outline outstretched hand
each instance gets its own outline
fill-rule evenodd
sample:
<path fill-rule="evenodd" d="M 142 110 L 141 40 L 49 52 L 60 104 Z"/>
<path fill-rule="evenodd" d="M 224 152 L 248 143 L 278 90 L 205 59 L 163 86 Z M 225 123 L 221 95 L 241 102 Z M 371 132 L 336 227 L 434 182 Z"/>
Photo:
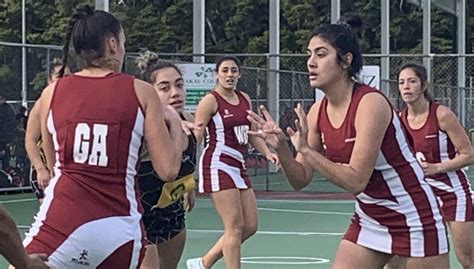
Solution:
<path fill-rule="evenodd" d="M 182 128 L 186 135 L 190 135 L 192 131 L 197 131 L 199 132 L 204 124 L 202 123 L 196 123 L 184 120 L 182 120 L 181 123 Z"/>
<path fill-rule="evenodd" d="M 248 116 L 247 114 L 247 119 L 251 121 L 256 127 L 258 131 L 248 131 L 248 134 L 257 136 L 261 138 L 270 146 L 274 149 L 278 149 L 286 142 L 286 138 L 283 132 L 279 127 L 274 121 L 265 107 L 260 105 L 260 110 L 263 116 L 263 117 L 259 116 L 254 112 L 250 110 L 247 110 Z"/>
<path fill-rule="evenodd" d="M 296 108 L 294 109 L 298 117 L 295 121 L 296 131 L 289 127 L 287 127 L 287 132 L 290 137 L 292 143 L 295 148 L 297 152 L 302 152 L 310 150 L 307 140 L 308 140 L 308 126 L 307 122 L 306 115 L 300 103 L 298 103 Z"/>

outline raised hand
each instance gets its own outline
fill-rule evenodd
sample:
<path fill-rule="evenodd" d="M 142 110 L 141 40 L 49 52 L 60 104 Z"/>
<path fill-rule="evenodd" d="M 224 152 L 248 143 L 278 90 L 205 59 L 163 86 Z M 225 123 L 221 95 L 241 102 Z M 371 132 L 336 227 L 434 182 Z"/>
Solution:
<path fill-rule="evenodd" d="M 248 113 L 247 118 L 253 123 L 254 123 L 258 131 L 249 131 L 248 134 L 257 136 L 261 138 L 270 146 L 275 149 L 280 148 L 286 142 L 286 138 L 283 132 L 279 127 L 274 121 L 264 106 L 260 106 L 260 110 L 263 114 L 263 118 L 252 111 L 248 110 L 247 113 Z"/>
<path fill-rule="evenodd" d="M 298 152 L 302 152 L 306 151 L 310 149 L 307 142 L 308 132 L 308 127 L 307 122 L 306 115 L 300 103 L 298 103 L 296 108 L 295 109 L 296 115 L 297 113 L 298 118 L 299 119 L 295 120 L 296 131 L 289 127 L 288 126 L 287 131 L 293 145 Z"/>

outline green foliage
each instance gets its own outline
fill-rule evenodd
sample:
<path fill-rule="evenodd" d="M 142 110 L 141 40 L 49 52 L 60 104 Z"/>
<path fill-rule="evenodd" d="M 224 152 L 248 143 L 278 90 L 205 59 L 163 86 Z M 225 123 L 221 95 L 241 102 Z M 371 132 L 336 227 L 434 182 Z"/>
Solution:
<path fill-rule="evenodd" d="M 125 0 L 126 5 L 117 5 L 121 1 L 110 0 L 110 11 L 121 20 L 127 37 L 127 52 L 137 52 L 144 49 L 150 49 L 162 53 L 191 53 L 193 33 L 193 0 Z M 267 53 L 269 36 L 269 0 L 225 0 L 213 1 L 207 0 L 205 13 L 206 53 Z M 282 53 L 304 53 L 308 35 L 314 27 L 330 20 L 330 1 L 298 0 L 281 0 L 280 31 L 280 48 Z M 27 10 L 27 43 L 62 45 L 67 23 L 74 7 L 80 3 L 94 4 L 96 0 L 44 0 L 40 1 L 26 0 Z M 422 53 L 422 9 L 414 6 L 403 12 L 399 9 L 399 0 L 391 1 L 390 18 L 390 45 L 392 53 Z M 341 14 L 359 14 L 363 19 L 365 25 L 357 32 L 363 54 L 380 53 L 380 0 L 341 0 Z M 433 7 L 432 16 L 432 53 L 456 53 L 455 34 L 456 19 L 450 15 Z M 11 92 L 7 96 L 18 96 L 18 87 L 21 87 L 21 77 L 18 72 L 21 68 L 21 49 L 0 46 L 0 84 L 4 85 L 2 91 Z M 2 0 L 0 4 L 0 41 L 21 42 L 21 0 Z M 29 52 L 28 64 L 30 88 L 38 94 L 44 85 L 44 71 L 47 61 L 45 52 L 34 50 Z M 305 70 L 305 58 L 292 59 L 281 57 L 281 69 Z M 471 52 L 473 47 L 472 28 L 474 24 L 474 10 L 471 6 L 468 12 L 467 51 Z M 267 59 L 263 57 L 242 57 L 243 64 L 258 67 L 266 67 Z"/>

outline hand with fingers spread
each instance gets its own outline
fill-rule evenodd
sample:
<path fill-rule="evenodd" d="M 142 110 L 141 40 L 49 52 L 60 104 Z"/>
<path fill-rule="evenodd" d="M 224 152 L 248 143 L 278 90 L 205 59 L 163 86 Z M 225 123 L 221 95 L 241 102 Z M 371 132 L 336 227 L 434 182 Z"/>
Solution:
<path fill-rule="evenodd" d="M 256 126 L 258 131 L 249 131 L 248 134 L 257 136 L 263 139 L 270 146 L 275 149 L 279 148 L 286 143 L 286 138 L 283 132 L 279 127 L 274 121 L 267 110 L 264 106 L 260 106 L 260 110 L 264 117 L 258 116 L 255 112 L 251 111 L 247 111 L 248 115 L 247 118 Z"/>
<path fill-rule="evenodd" d="M 308 140 L 308 127 L 307 122 L 306 115 L 300 103 L 298 103 L 295 111 L 298 117 L 295 121 L 296 131 L 289 127 L 288 126 L 287 131 L 293 145 L 298 152 L 303 153 L 310 150 L 307 140 Z"/>

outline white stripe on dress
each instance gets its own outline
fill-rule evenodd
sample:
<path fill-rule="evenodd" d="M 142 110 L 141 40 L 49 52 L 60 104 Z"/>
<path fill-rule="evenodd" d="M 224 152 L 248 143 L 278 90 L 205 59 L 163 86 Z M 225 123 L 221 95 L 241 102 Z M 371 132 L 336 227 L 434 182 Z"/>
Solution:
<path fill-rule="evenodd" d="M 424 174 L 422 168 L 416 160 L 413 154 L 407 146 L 402 152 L 404 159 L 408 161 L 413 171 L 416 173 L 418 182 L 426 195 L 429 202 L 435 223 L 437 231 L 439 244 L 439 253 L 445 253 L 449 250 L 448 247 L 448 241 L 446 236 L 446 232 L 445 228 L 437 200 L 437 199 L 428 183 L 424 179 Z M 400 120 L 397 118 L 391 122 L 395 125 L 397 132 L 396 140 L 400 149 L 402 144 L 407 144 L 405 136 L 402 131 L 403 129 Z"/>
<path fill-rule="evenodd" d="M 466 204 L 466 193 L 462 185 L 460 178 L 455 171 L 451 171 L 446 173 L 449 179 L 451 185 L 451 189 L 454 193 L 456 197 L 455 208 L 455 221 L 465 221 L 466 213 L 467 209 Z M 450 161 L 448 153 L 448 140 L 449 138 L 445 132 L 439 131 L 438 139 L 440 156 L 440 161 L 443 162 Z M 461 172 L 467 177 L 464 171 L 460 169 Z M 469 190 L 470 189 L 470 185 L 468 181 Z"/>
<path fill-rule="evenodd" d="M 363 246 L 370 248 L 374 248 L 379 251 L 387 253 L 392 253 L 392 243 L 393 239 L 389 231 L 388 227 L 381 224 L 374 219 L 367 215 L 360 207 L 358 201 L 355 205 L 357 214 L 360 216 L 359 221 L 361 229 L 359 235 L 357 239 L 357 243 Z M 373 229 L 372 227 L 377 227 L 377 229 Z M 366 227 L 371 227 L 369 229 Z"/>
<path fill-rule="evenodd" d="M 139 160 L 139 152 L 144 132 L 144 116 L 140 108 L 138 108 L 134 126 L 131 132 L 131 137 L 129 147 L 129 152 L 127 160 L 127 168 L 125 182 L 126 195 L 130 205 L 130 215 L 136 228 L 129 231 L 132 235 L 134 241 L 133 246 L 133 250 L 131 260 L 131 267 L 134 268 L 138 265 L 140 252 L 142 245 L 141 238 L 142 240 L 142 231 L 140 228 L 141 215 L 138 209 L 138 199 L 136 195 L 135 177 L 137 173 L 136 167 Z"/>

